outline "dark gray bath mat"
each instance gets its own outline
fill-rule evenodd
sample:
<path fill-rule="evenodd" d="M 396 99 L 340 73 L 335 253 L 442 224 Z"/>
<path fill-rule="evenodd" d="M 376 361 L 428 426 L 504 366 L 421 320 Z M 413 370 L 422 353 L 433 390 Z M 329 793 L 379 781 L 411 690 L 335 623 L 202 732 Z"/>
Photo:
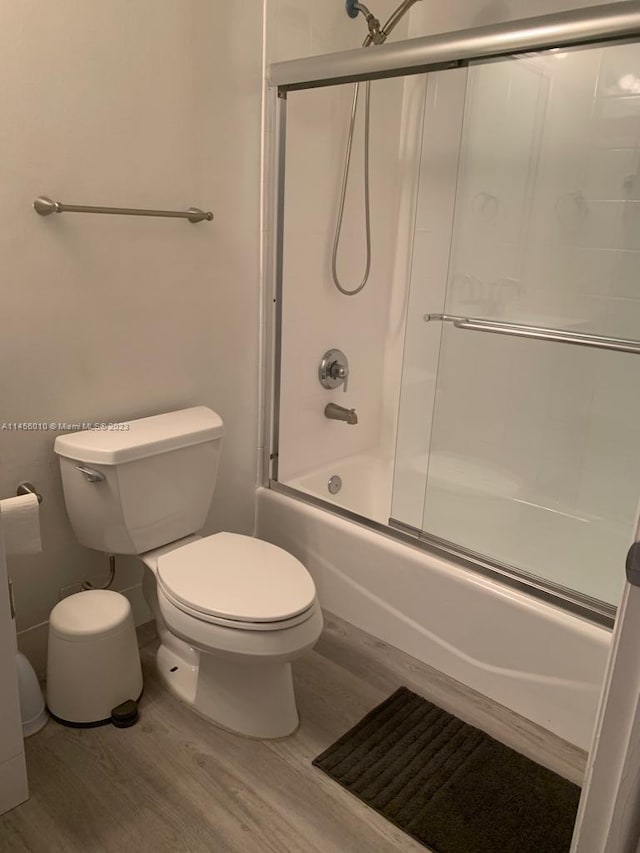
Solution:
<path fill-rule="evenodd" d="M 386 818 L 436 853 L 568 853 L 580 794 L 579 787 L 517 753 L 405 688 L 401 687 L 318 757 L 312 763 Z"/>

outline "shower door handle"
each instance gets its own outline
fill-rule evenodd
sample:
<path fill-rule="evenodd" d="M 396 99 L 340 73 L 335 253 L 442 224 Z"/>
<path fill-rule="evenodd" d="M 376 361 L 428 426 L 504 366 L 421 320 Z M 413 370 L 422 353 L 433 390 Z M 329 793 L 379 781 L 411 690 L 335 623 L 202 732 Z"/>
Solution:
<path fill-rule="evenodd" d="M 636 354 L 640 354 L 640 340 L 618 338 L 582 332 L 572 332 L 567 330 L 520 324 L 443 314 L 428 313 L 423 316 L 424 322 L 449 322 L 457 329 L 539 340 L 608 350 Z"/>

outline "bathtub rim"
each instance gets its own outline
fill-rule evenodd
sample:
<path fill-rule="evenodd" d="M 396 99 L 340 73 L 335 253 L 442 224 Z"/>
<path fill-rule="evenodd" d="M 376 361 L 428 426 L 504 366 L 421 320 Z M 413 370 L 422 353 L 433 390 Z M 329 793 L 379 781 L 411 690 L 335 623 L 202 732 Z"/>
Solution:
<path fill-rule="evenodd" d="M 454 563 L 457 567 L 493 581 L 554 606 L 572 615 L 609 630 L 613 629 L 617 611 L 615 606 L 542 579 L 509 565 L 490 560 L 484 556 L 400 522 L 390 519 L 396 526 L 386 525 L 323 499 L 270 478 L 263 486 L 285 496 L 338 516 L 378 534 L 401 543 L 411 548 Z"/>

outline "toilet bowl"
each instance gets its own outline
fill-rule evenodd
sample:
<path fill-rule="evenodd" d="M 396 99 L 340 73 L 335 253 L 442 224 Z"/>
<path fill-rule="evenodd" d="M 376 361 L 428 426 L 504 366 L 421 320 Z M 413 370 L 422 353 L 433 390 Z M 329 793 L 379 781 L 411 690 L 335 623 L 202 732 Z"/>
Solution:
<path fill-rule="evenodd" d="M 294 732 L 299 724 L 290 663 L 313 647 L 321 634 L 323 622 L 312 579 L 303 565 L 284 550 L 252 537 L 228 533 L 220 533 L 203 538 L 193 537 L 140 556 L 146 567 L 143 589 L 146 600 L 154 616 L 161 639 L 156 661 L 159 675 L 169 691 L 193 708 L 199 715 L 231 731 L 255 738 L 281 738 Z"/>
<path fill-rule="evenodd" d="M 59 455 L 66 508 L 77 539 L 83 545 L 110 554 L 136 554 L 146 566 L 142 588 L 161 636 L 156 665 L 165 687 L 201 716 L 231 731 L 258 738 L 279 738 L 294 732 L 299 723 L 290 663 L 313 647 L 320 635 L 323 622 L 314 584 L 304 565 L 283 549 L 249 536 L 227 533 L 200 536 L 214 492 L 223 432 L 223 421 L 214 411 L 202 406 L 117 424 L 111 430 L 87 430 L 56 437 L 54 451 Z"/>

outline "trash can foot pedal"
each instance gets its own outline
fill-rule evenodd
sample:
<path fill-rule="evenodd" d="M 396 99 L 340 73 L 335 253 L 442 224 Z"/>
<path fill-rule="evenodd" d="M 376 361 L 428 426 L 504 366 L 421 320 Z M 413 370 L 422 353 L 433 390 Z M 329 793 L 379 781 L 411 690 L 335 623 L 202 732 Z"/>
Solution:
<path fill-rule="evenodd" d="M 119 728 L 124 728 L 132 726 L 137 722 L 139 717 L 138 710 L 138 702 L 134 700 L 127 700 L 111 710 L 111 721 L 113 725 Z"/>

